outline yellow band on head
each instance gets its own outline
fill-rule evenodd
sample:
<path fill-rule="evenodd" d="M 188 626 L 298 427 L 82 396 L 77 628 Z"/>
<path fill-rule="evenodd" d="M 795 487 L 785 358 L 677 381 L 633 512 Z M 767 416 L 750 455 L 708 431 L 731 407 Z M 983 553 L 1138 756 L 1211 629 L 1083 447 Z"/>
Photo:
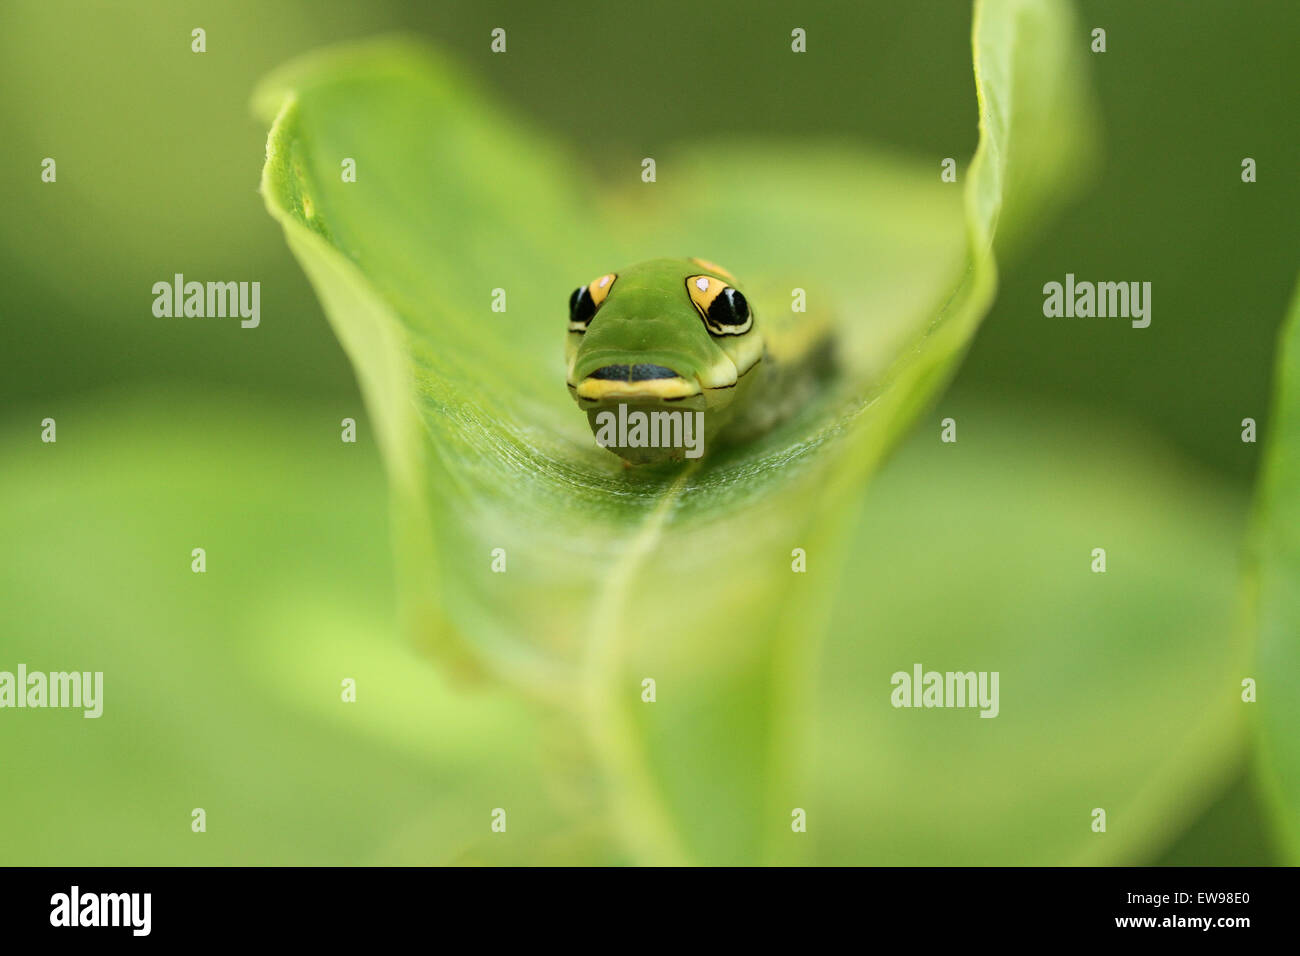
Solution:
<path fill-rule="evenodd" d="M 689 257 L 689 261 L 708 271 L 716 273 L 724 277 L 731 284 L 736 284 L 736 279 L 732 273 L 715 263 L 708 260 L 696 257 Z"/>
<path fill-rule="evenodd" d="M 587 378 L 577 385 L 576 391 L 579 398 L 594 400 L 661 400 L 686 398 L 700 393 L 699 384 L 680 378 L 651 379 L 632 382 L 617 380 Z"/>

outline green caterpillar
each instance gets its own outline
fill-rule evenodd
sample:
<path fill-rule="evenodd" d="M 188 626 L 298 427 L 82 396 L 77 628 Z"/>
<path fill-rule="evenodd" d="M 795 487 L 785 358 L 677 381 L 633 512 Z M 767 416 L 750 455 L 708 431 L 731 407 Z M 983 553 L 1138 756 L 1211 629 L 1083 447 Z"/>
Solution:
<path fill-rule="evenodd" d="M 816 321 L 759 322 L 750 303 L 728 271 L 703 259 L 661 259 L 647 261 L 616 273 L 605 274 L 570 294 L 566 353 L 568 389 L 580 408 L 586 411 L 597 442 L 633 465 L 695 458 L 715 442 L 742 440 L 767 430 L 794 411 L 834 369 L 829 328 Z"/>

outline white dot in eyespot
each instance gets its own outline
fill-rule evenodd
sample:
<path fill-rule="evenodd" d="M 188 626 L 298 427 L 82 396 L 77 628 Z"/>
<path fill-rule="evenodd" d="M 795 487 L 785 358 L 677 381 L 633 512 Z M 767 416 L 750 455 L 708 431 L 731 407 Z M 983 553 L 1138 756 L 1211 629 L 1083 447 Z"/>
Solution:
<path fill-rule="evenodd" d="M 707 277 L 698 277 L 695 283 L 697 287 L 701 292 L 705 292 L 708 290 L 709 284 Z"/>
<path fill-rule="evenodd" d="M 609 282 L 609 276 L 605 276 L 600 279 L 598 284 L 600 288 L 604 288 Z"/>

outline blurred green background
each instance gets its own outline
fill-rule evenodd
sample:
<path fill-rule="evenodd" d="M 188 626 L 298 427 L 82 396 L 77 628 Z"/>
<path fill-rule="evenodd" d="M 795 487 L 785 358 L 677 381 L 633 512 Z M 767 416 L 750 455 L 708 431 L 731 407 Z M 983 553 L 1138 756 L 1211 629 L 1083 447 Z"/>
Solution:
<path fill-rule="evenodd" d="M 602 844 L 599 832 L 569 832 L 586 789 L 556 781 L 553 764 L 580 760 L 541 728 L 521 739 L 516 704 L 493 695 L 457 695 L 393 636 L 382 480 L 374 447 L 340 445 L 337 420 L 364 417 L 351 369 L 256 189 L 267 135 L 246 102 L 257 79 L 292 56 L 332 41 L 413 30 L 453 54 L 491 91 L 612 180 L 671 142 L 690 138 L 705 114 L 713 132 L 785 139 L 812 136 L 875 144 L 934 165 L 952 155 L 963 171 L 977 140 L 966 3 L 817 3 L 793 15 L 781 5 L 656 3 L 618 14 L 607 4 L 309 2 L 99 4 L 7 2 L 0 37 L 3 292 L 0 297 L 4 565 L 0 668 L 53 655 L 70 667 L 159 673 L 161 680 L 109 685 L 108 713 L 135 714 L 104 745 L 94 723 L 69 714 L 8 714 L 0 725 L 0 755 L 17 785 L 0 793 L 0 862 L 404 862 L 475 857 L 469 816 L 460 842 L 428 823 L 440 806 L 455 818 L 468 794 L 493 807 L 503 786 L 548 794 L 532 811 L 558 828 L 552 857 Z M 1006 440 L 1002 468 L 1042 456 L 1042 441 L 1058 441 L 1059 465 L 1041 486 L 1065 483 L 1092 455 L 1150 483 L 1129 488 L 1124 513 L 1177 512 L 1186 482 L 1206 490 L 1221 526 L 1204 589 L 1232 602 L 1234 563 L 1259 446 L 1240 442 L 1240 419 L 1253 416 L 1265 434 L 1274 341 L 1297 270 L 1300 182 L 1285 164 L 1300 151 L 1300 88 L 1294 72 L 1300 5 L 1280 0 L 1138 4 L 1077 2 L 1081 27 L 1105 27 L 1109 52 L 1089 58 L 1103 121 L 1102 164 L 1077 198 L 1003 274 L 999 297 L 941 411 Z M 1243 765 L 1188 806 L 1189 819 L 1154 839 L 1139 862 L 1206 863 L 1273 862 L 1269 836 Z M 175 274 L 262 281 L 261 328 L 245 332 L 234 321 L 160 322 L 150 314 L 152 282 Z M 1140 333 L 1112 320 L 1044 320 L 1041 285 L 1064 276 L 1153 282 L 1153 324 Z M 995 462 L 926 482 L 925 449 L 915 444 L 886 471 L 868 516 L 926 514 L 928 502 L 960 498 Z M 327 688 L 340 668 L 394 692 L 383 707 L 343 717 L 302 689 Z M 245 558 L 228 577 L 215 562 L 200 596 L 185 559 L 170 568 L 159 553 L 222 537 Z M 187 812 L 220 794 L 227 822 L 200 845 L 190 840 Z M 951 561 L 980 565 L 987 541 L 973 528 L 955 530 Z M 500 748 L 429 736 L 426 727 L 451 722 Z M 1054 431 L 1023 422 L 1023 409 L 1058 409 Z M 790 58 L 789 30 L 806 28 L 810 54 Z M 58 418 L 59 445 L 39 445 L 39 421 Z M 508 28 L 509 55 L 489 54 L 489 31 Z M 58 184 L 39 181 L 44 156 L 58 160 Z M 1244 156 L 1258 161 L 1258 183 L 1240 182 Z M 207 30 L 207 53 L 190 52 L 192 28 Z M 1161 468 L 1149 473 L 1144 449 L 1159 449 Z M 175 536 L 189 514 L 206 530 Z M 261 532 L 241 538 L 232 527 L 252 522 Z"/>

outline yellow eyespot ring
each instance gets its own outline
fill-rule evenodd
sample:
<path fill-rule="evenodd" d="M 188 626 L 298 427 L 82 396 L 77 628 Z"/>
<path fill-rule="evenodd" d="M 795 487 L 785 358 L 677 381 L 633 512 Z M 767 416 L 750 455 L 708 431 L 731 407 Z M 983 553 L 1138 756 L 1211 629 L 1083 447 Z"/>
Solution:
<path fill-rule="evenodd" d="M 597 309 L 603 304 L 617 276 L 612 273 L 601 276 L 588 285 L 588 291 L 593 303 Z"/>
<path fill-rule="evenodd" d="M 595 314 L 607 297 L 617 277 L 616 274 L 611 273 L 598 277 L 586 286 L 580 286 L 571 294 L 569 304 L 570 315 L 568 328 L 570 332 L 584 333 Z"/>
<path fill-rule="evenodd" d="M 738 290 L 719 279 L 708 275 L 688 276 L 685 284 L 690 298 L 710 333 L 714 335 L 740 335 L 750 331 L 753 325 L 753 316 L 746 299 Z"/>

